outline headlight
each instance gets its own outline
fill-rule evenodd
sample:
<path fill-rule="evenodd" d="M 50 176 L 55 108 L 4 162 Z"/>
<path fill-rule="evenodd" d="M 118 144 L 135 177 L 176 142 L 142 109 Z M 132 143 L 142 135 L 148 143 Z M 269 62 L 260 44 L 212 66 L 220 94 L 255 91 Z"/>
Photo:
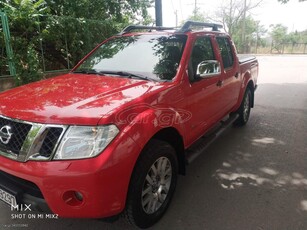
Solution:
<path fill-rule="evenodd" d="M 115 125 L 109 125 L 105 126 L 96 126 L 92 127 L 86 126 L 73 126 L 69 127 L 62 140 L 55 154 L 54 159 L 78 159 L 95 157 L 103 151 L 111 141 L 115 138 L 119 131 Z"/>

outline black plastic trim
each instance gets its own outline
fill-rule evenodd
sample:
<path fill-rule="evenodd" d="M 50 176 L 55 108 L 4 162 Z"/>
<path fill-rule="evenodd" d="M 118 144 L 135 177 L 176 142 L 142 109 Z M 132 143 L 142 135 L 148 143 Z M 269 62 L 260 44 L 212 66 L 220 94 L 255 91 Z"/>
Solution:
<path fill-rule="evenodd" d="M 19 178 L 2 171 L 0 171 L 0 188 L 5 191 L 15 196 L 16 198 L 17 204 L 31 204 L 31 210 L 36 211 L 50 213 L 52 213 L 43 196 L 41 192 L 37 186 L 33 183 L 29 181 Z"/>

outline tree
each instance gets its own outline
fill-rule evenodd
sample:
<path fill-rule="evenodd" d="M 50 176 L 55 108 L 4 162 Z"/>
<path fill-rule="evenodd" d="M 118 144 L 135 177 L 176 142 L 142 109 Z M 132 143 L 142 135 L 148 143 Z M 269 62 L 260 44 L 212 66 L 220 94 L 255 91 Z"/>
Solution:
<path fill-rule="evenodd" d="M 5 0 L 0 2 L 0 6 L 7 14 L 9 19 L 13 50 L 15 55 L 17 70 L 17 84 L 22 84 L 37 80 L 41 77 L 43 72 L 47 69 L 51 70 L 56 69 L 70 68 L 76 64 L 82 57 L 104 39 L 120 31 L 120 29 L 131 23 L 149 23 L 151 20 L 148 14 L 147 9 L 152 6 L 154 0 L 130 0 L 120 1 L 108 0 L 104 1 L 98 0 L 77 0 L 73 1 L 53 0 Z"/>
<path fill-rule="evenodd" d="M 264 0 L 259 0 L 255 1 L 251 0 L 223 0 L 221 5 L 216 12 L 215 15 L 224 26 L 224 27 L 229 34 L 232 35 L 234 28 L 234 26 L 238 24 L 239 20 L 243 19 L 246 17 L 246 13 L 248 13 L 253 9 L 259 7 L 263 1 Z"/>
<path fill-rule="evenodd" d="M 285 26 L 281 24 L 275 24 L 277 25 L 273 25 L 269 26 L 271 27 L 271 33 L 270 33 L 274 42 L 279 43 L 286 42 L 287 38 L 287 32 L 288 28 Z"/>
<path fill-rule="evenodd" d="M 218 11 L 216 11 L 215 16 L 224 26 L 225 30 L 232 36 L 240 21 L 241 21 L 241 33 L 242 39 L 241 46 L 238 46 L 240 52 L 245 52 L 245 47 L 246 29 L 246 25 L 245 21 L 248 16 L 247 14 L 251 12 L 254 9 L 260 6 L 263 1 L 264 0 L 223 0 L 222 4 L 221 5 L 218 9 Z"/>
<path fill-rule="evenodd" d="M 234 24 L 232 38 L 237 47 L 244 47 L 244 51 L 246 52 L 250 52 L 252 46 L 256 47 L 256 52 L 259 45 L 264 43 L 263 42 L 262 37 L 267 31 L 262 24 L 261 26 L 259 21 L 255 21 L 251 16 L 248 16 L 245 20 L 241 18 L 235 26 Z M 243 23 L 245 23 L 245 30 L 246 36 L 244 42 L 242 39 L 242 33 Z"/>
<path fill-rule="evenodd" d="M 282 53 L 283 43 L 287 42 L 288 38 L 287 33 L 288 28 L 285 26 L 281 24 L 277 24 L 275 25 L 271 25 L 271 30 L 270 34 L 272 38 L 272 49 L 275 49 L 278 53 Z"/>
<path fill-rule="evenodd" d="M 7 14 L 9 19 L 9 24 L 11 33 L 12 43 L 14 54 L 14 60 L 17 73 L 16 80 L 18 85 L 19 84 L 38 80 L 40 78 L 41 70 L 39 67 L 39 53 L 35 50 L 37 39 L 37 26 L 35 22 L 35 18 L 42 13 L 48 13 L 48 10 L 45 6 L 45 2 L 42 0 L 34 2 L 29 0 L 15 0 L 11 1 L 7 1 L 2 3 Z M 26 81 L 24 76 L 26 76 Z"/>
<path fill-rule="evenodd" d="M 213 16 L 210 17 L 200 12 L 199 8 L 195 8 L 192 15 L 187 19 L 198 21 L 216 21 L 222 23 L 226 32 L 230 34 L 240 52 L 247 52 L 249 48 L 252 43 L 257 46 L 261 40 L 261 37 L 266 31 L 263 26 L 259 24 L 259 22 L 254 21 L 252 17 L 248 14 L 255 8 L 261 5 L 263 0 L 223 0 L 222 5 L 218 9 Z"/>
<path fill-rule="evenodd" d="M 188 20 L 196 21 L 200 22 L 204 22 L 208 21 L 208 16 L 207 18 L 206 14 L 201 12 L 199 7 L 197 7 L 193 10 L 193 14 L 188 17 Z"/>

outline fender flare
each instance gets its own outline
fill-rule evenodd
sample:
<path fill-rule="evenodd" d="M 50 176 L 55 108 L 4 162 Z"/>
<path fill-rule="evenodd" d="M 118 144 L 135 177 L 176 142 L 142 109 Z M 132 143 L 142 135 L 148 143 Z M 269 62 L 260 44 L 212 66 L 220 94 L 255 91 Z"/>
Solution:
<path fill-rule="evenodd" d="M 251 74 L 249 71 L 245 73 L 242 79 L 242 82 L 238 99 L 238 102 L 235 107 L 235 111 L 239 108 L 243 99 L 245 92 L 247 88 L 250 88 L 252 95 L 252 102 L 251 107 L 254 107 L 254 95 L 255 87 L 254 82 L 252 78 Z"/>

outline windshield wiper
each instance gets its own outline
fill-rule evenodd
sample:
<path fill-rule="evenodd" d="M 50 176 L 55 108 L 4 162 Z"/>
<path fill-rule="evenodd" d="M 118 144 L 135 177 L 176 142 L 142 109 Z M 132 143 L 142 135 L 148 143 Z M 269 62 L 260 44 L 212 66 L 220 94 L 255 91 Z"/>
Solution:
<path fill-rule="evenodd" d="M 112 74 L 122 76 L 126 76 L 130 78 L 135 78 L 139 79 L 144 80 L 154 81 L 154 79 L 150 78 L 147 77 L 139 74 L 135 74 L 130 72 L 124 71 L 99 71 L 98 74 Z"/>
<path fill-rule="evenodd" d="M 107 74 L 113 75 L 126 76 L 129 78 L 135 78 L 143 80 L 152 81 L 156 81 L 155 79 L 149 78 L 145 76 L 139 74 L 135 74 L 130 72 L 124 71 L 97 71 L 93 69 L 89 70 L 81 69 L 73 72 L 74 73 L 91 74 L 96 74 L 100 75 Z"/>
<path fill-rule="evenodd" d="M 92 70 L 79 69 L 81 70 L 77 70 L 73 71 L 73 73 L 77 73 L 88 74 L 99 74 L 99 72 L 96 72 L 98 71 L 91 69 Z"/>

